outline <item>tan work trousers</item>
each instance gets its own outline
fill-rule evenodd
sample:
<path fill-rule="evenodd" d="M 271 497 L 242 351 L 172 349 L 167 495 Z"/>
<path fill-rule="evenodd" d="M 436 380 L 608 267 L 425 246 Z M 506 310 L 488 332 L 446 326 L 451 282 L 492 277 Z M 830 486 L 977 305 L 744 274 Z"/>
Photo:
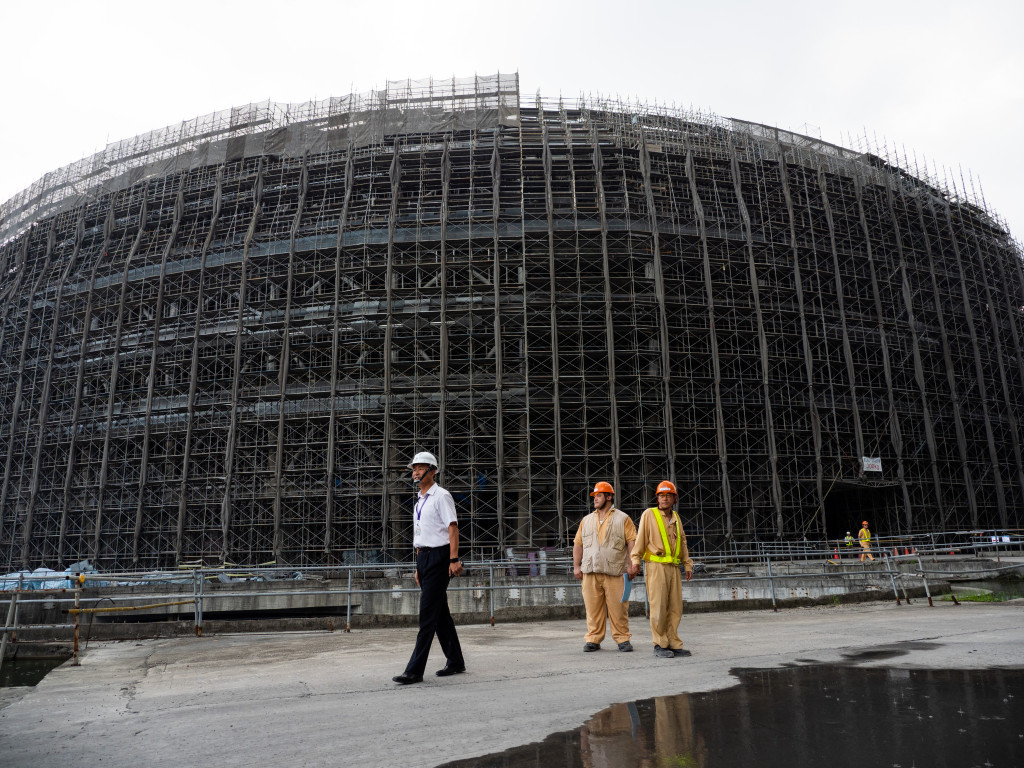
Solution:
<path fill-rule="evenodd" d="M 650 614 L 650 624 L 653 642 L 662 648 L 681 649 L 684 645 L 678 634 L 678 628 L 682 615 L 681 573 L 679 567 L 670 563 L 662 563 L 645 561 L 645 578 Z"/>
<path fill-rule="evenodd" d="M 865 556 L 872 561 L 874 560 L 873 556 L 871 553 L 871 547 L 869 542 L 865 541 L 861 541 L 860 545 L 862 549 L 862 552 L 860 556 L 860 560 L 864 562 Z"/>
<path fill-rule="evenodd" d="M 584 641 L 600 644 L 606 635 L 606 623 L 610 620 L 612 637 L 616 643 L 621 643 L 629 640 L 631 636 L 628 625 L 628 603 L 621 602 L 624 586 L 623 577 L 599 573 L 584 573 L 582 580 L 582 592 L 586 609 L 587 631 Z"/>

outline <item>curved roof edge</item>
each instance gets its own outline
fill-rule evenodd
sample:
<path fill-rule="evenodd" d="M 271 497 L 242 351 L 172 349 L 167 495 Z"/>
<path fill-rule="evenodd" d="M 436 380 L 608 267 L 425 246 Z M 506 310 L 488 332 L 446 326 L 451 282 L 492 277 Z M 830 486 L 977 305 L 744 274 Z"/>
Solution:
<path fill-rule="evenodd" d="M 388 81 L 384 89 L 301 103 L 260 102 L 215 112 L 109 144 L 102 151 L 49 172 L 0 205 L 0 245 L 16 238 L 35 223 L 101 195 L 125 188 L 147 179 L 252 156 L 273 155 L 290 157 L 382 143 L 384 136 L 450 130 L 483 129 L 519 124 L 521 107 L 519 74 L 499 74 L 459 78 Z M 700 112 L 591 96 L 548 103 L 537 93 L 535 108 L 622 114 L 652 131 L 652 139 L 682 123 L 741 134 L 755 141 L 781 145 L 827 157 L 839 163 L 908 175 L 954 200 L 968 202 L 1005 230 L 1009 230 L 971 197 L 917 171 L 902 171 L 901 163 L 883 159 L 873 152 L 850 149 L 777 127 Z M 661 118 L 676 122 L 670 129 Z"/>

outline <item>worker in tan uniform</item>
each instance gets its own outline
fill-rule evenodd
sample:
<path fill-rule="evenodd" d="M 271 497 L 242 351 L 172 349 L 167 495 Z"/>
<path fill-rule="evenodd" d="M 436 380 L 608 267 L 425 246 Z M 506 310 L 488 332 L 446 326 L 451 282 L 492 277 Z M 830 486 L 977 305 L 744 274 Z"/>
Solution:
<path fill-rule="evenodd" d="M 687 582 L 692 578 L 693 564 L 689 556 L 685 533 L 675 507 L 678 496 L 676 486 L 666 479 L 657 485 L 656 492 L 657 506 L 643 511 L 637 530 L 637 537 L 631 553 L 633 567 L 639 567 L 641 561 L 646 561 L 645 578 L 650 614 L 650 622 L 655 656 L 665 658 L 690 656 L 692 652 L 683 649 L 677 629 L 682 615 L 682 601 L 680 565 L 684 568 Z"/>
<path fill-rule="evenodd" d="M 862 521 L 863 526 L 858 533 L 858 538 L 862 550 L 859 561 L 863 562 L 866 557 L 873 562 L 874 558 L 871 552 L 871 533 L 869 529 L 868 521 Z"/>
<path fill-rule="evenodd" d="M 640 571 L 629 559 L 637 534 L 636 527 L 628 515 L 613 506 L 614 490 L 610 483 L 601 481 L 595 484 L 591 494 L 594 510 L 581 521 L 574 540 L 573 549 L 574 576 L 582 581 L 582 591 L 586 610 L 587 632 L 585 637 L 584 652 L 598 651 L 606 632 L 606 623 L 611 622 L 612 636 L 620 651 L 632 652 L 628 622 L 628 603 L 622 602 L 624 587 L 623 573 L 628 573 L 631 579 Z"/>

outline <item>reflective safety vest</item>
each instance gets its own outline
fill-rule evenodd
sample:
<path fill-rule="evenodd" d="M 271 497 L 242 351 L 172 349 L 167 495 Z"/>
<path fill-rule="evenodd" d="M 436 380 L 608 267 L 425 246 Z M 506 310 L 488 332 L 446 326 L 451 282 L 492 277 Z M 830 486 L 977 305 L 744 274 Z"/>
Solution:
<path fill-rule="evenodd" d="M 870 532 L 867 528 L 863 528 L 859 531 L 858 538 L 863 542 L 870 542 L 871 538 Z"/>
<path fill-rule="evenodd" d="M 854 543 L 855 539 L 851 536 L 853 535 L 848 535 L 845 540 L 846 546 L 851 547 Z"/>
<path fill-rule="evenodd" d="M 677 536 L 675 552 L 670 554 L 670 547 L 666 528 L 660 511 L 654 508 L 650 509 L 657 524 L 663 544 L 663 551 L 667 554 L 663 555 L 656 555 L 645 551 L 643 558 L 649 561 L 664 563 L 670 563 L 678 566 L 681 562 L 681 552 L 683 535 L 681 523 L 677 513 L 674 509 L 672 514 L 677 526 Z"/>

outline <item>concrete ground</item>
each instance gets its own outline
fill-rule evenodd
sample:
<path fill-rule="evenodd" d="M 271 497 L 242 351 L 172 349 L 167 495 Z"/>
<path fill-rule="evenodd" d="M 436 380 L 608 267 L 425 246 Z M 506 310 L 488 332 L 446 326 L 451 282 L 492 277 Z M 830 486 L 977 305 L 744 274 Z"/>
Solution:
<path fill-rule="evenodd" d="M 444 663 L 436 642 L 424 683 L 402 688 L 390 679 L 403 670 L 416 630 L 403 628 L 327 633 L 244 634 L 91 644 L 79 667 L 61 666 L 32 689 L 8 689 L 0 697 L 0 764 L 8 768 L 90 766 L 338 766 L 429 766 L 525 744 L 579 725 L 608 704 L 662 695 L 709 690 L 732 685 L 731 667 L 775 667 L 786 663 L 840 662 L 923 668 L 1024 667 L 1024 600 L 995 604 L 928 604 L 919 600 L 911 606 L 882 603 L 684 616 L 681 631 L 691 659 L 653 659 L 649 628 L 642 617 L 632 619 L 634 654 L 620 653 L 608 637 L 601 652 L 582 654 L 584 623 L 576 620 L 459 627 L 469 671 L 444 680 L 431 674 Z M 893 646 L 904 654 L 872 662 L 865 651 Z"/>

